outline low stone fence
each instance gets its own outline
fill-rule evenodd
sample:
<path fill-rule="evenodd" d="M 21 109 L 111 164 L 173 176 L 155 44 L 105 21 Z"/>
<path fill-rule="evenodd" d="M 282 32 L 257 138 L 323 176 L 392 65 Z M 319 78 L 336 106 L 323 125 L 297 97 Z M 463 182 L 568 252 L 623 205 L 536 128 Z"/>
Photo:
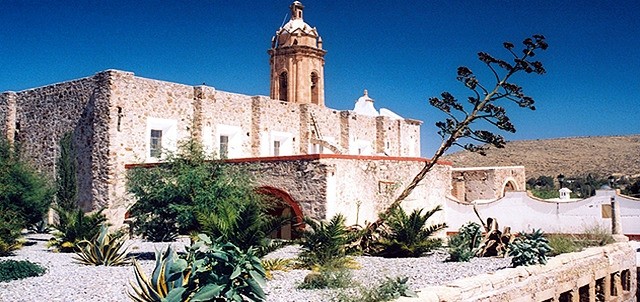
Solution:
<path fill-rule="evenodd" d="M 619 242 L 607 246 L 589 248 L 577 253 L 563 254 L 549 259 L 548 264 L 523 267 L 509 268 L 490 273 L 457 280 L 443 286 L 435 286 L 424 288 L 419 291 L 419 298 L 401 298 L 396 302 L 407 302 L 426 301 L 430 302 L 447 301 L 549 301 L 570 302 L 589 301 L 636 301 L 637 282 L 636 267 L 636 252 L 628 242 Z"/>

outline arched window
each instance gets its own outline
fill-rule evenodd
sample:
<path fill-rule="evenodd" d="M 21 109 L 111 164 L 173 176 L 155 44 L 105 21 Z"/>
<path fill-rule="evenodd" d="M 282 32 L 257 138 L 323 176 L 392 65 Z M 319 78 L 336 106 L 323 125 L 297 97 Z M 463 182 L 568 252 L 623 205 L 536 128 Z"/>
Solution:
<path fill-rule="evenodd" d="M 278 80 L 279 84 L 279 99 L 283 101 L 288 101 L 287 95 L 288 89 L 287 76 L 287 72 L 283 71 L 280 75 Z"/>
<path fill-rule="evenodd" d="M 318 81 L 319 79 L 317 73 L 313 72 L 311 74 L 311 103 L 316 104 L 318 104 L 319 100 L 318 99 L 319 95 L 318 90 Z"/>

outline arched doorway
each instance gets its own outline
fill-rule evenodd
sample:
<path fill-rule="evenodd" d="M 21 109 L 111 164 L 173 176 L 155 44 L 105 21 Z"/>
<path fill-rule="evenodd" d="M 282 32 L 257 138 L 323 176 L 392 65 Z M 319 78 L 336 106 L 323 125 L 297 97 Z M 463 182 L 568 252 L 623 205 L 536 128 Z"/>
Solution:
<path fill-rule="evenodd" d="M 514 180 L 513 179 L 509 179 L 504 183 L 502 193 L 502 197 L 504 197 L 507 192 L 514 192 L 518 190 L 517 186 Z"/>
<path fill-rule="evenodd" d="M 279 217 L 291 217 L 291 222 L 284 225 L 277 231 L 273 232 L 271 235 L 272 238 L 287 239 L 287 240 L 296 238 L 297 234 L 296 229 L 304 229 L 303 214 L 300 205 L 286 192 L 280 189 L 268 186 L 258 188 L 258 192 L 267 196 L 271 197 L 274 203 L 269 213 L 274 216 Z"/>

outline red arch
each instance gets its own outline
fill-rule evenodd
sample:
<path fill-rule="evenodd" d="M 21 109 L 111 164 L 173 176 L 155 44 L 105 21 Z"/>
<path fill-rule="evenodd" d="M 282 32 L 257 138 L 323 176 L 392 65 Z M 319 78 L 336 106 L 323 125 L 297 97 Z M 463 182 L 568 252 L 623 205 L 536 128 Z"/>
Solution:
<path fill-rule="evenodd" d="M 257 189 L 258 193 L 274 196 L 284 201 L 291 208 L 295 215 L 296 223 L 300 228 L 304 228 L 303 218 L 304 216 L 301 208 L 298 202 L 293 199 L 288 193 L 280 189 L 274 187 L 268 186 L 264 186 Z"/>

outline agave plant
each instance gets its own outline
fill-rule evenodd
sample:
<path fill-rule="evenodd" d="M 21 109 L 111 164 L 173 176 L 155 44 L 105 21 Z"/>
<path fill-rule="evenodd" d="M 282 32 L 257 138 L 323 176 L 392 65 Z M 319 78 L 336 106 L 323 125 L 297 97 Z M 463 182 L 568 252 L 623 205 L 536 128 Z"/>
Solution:
<path fill-rule="evenodd" d="M 134 260 L 136 284 L 130 282 L 133 292 L 127 292 L 128 296 L 134 301 L 140 302 L 163 301 L 182 301 L 182 297 L 186 290 L 188 284 L 191 271 L 187 269 L 187 262 L 183 259 L 179 259 L 176 252 L 169 245 L 163 253 L 156 251 L 156 258 L 155 267 L 150 277 L 147 276 L 138 262 Z M 172 293 L 171 297 L 168 293 Z"/>
<path fill-rule="evenodd" d="M 127 248 L 123 248 L 125 241 L 123 237 L 115 237 L 111 234 L 108 233 L 108 228 L 104 223 L 100 229 L 100 233 L 90 241 L 88 240 L 83 240 L 77 243 L 78 250 L 77 254 L 78 258 L 73 258 L 81 264 L 92 265 L 116 266 L 129 264 L 130 260 L 128 256 Z"/>
<path fill-rule="evenodd" d="M 531 233 L 520 233 L 518 237 L 510 244 L 509 255 L 512 256 L 512 266 L 517 267 L 517 266 L 526 265 L 524 266 L 539 264 L 546 264 L 547 260 L 546 256 L 551 250 L 547 240 L 544 236 L 544 233 L 539 229 L 534 231 Z"/>
<path fill-rule="evenodd" d="M 155 301 L 171 302 L 202 301 L 266 301 L 266 296 L 262 288 L 264 284 L 265 271 L 253 250 L 249 249 L 246 253 L 231 243 L 212 242 L 208 236 L 201 234 L 196 242 L 187 249 L 187 254 L 179 257 L 176 252 L 169 247 L 162 253 L 156 252 L 156 265 L 151 276 L 147 277 L 138 263 L 134 260 L 136 280 L 136 284 L 130 283 L 134 292 L 128 292 L 129 297 L 134 301 L 140 302 Z"/>
<path fill-rule="evenodd" d="M 437 212 L 442 210 L 442 206 L 438 206 L 422 214 L 423 209 L 416 209 L 408 215 L 402 208 L 398 207 L 393 208 L 385 220 L 385 225 L 386 231 L 383 231 L 382 237 L 378 243 L 380 247 L 376 254 L 385 257 L 418 257 L 425 253 L 437 247 L 441 246 L 441 240 L 432 238 L 435 233 L 446 228 L 446 224 L 442 223 L 427 225 L 427 221 Z"/>

